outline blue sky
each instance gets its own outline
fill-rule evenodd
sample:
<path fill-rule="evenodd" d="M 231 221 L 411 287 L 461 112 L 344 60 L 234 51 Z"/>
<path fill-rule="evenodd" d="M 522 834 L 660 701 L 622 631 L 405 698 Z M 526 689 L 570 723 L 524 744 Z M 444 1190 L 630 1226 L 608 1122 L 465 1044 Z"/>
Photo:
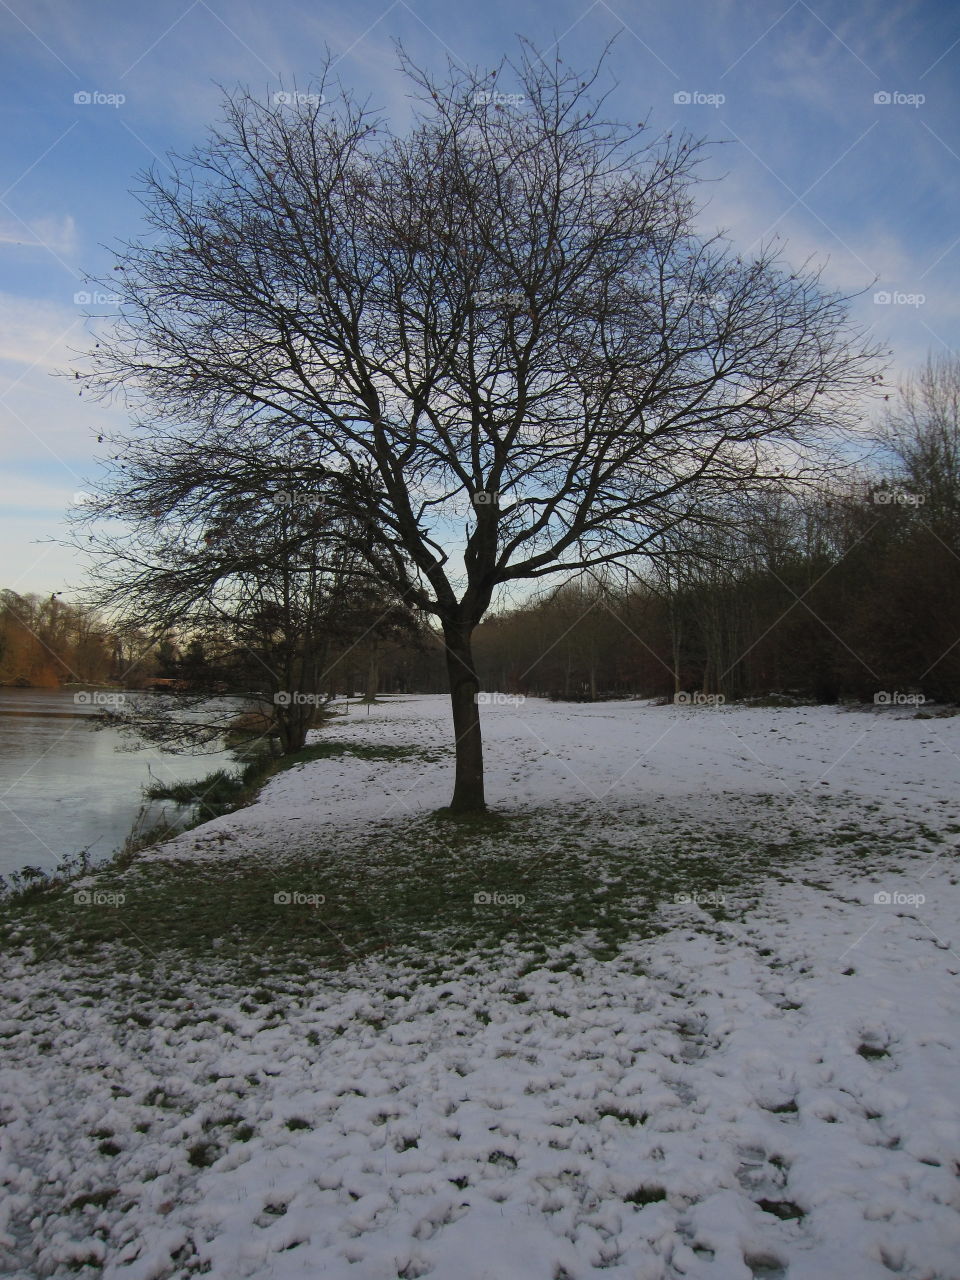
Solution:
<path fill-rule="evenodd" d="M 107 275 L 113 259 L 105 245 L 137 235 L 143 224 L 134 191 L 137 171 L 201 140 L 219 112 L 220 89 L 241 83 L 262 94 L 308 83 L 326 45 L 338 60 L 337 73 L 402 126 L 409 111 L 405 86 L 397 71 L 394 41 L 400 38 L 417 61 L 439 68 L 448 56 L 462 63 L 490 67 L 525 34 L 544 51 L 558 40 L 565 60 L 586 66 L 618 31 L 608 73 L 615 113 L 628 120 L 648 119 L 655 132 L 681 126 L 718 142 L 708 163 L 703 230 L 725 229 L 742 249 L 777 232 L 790 259 L 823 262 L 828 284 L 861 292 L 853 311 L 893 353 L 893 379 L 934 351 L 956 351 L 960 332 L 960 7 L 945 2 L 877 4 L 795 0 L 652 2 L 645 0 L 465 3 L 461 0 L 355 0 L 350 5 L 234 0 L 9 0 L 0 0 L 0 86 L 5 122 L 0 143 L 0 435 L 4 461 L 0 483 L 1 585 L 24 591 L 62 591 L 83 577 L 75 557 L 49 540 L 63 535 L 63 513 L 94 471 L 99 430 L 123 425 L 120 411 L 85 403 L 69 378 L 55 377 L 90 340 L 82 299 L 86 274 Z"/>

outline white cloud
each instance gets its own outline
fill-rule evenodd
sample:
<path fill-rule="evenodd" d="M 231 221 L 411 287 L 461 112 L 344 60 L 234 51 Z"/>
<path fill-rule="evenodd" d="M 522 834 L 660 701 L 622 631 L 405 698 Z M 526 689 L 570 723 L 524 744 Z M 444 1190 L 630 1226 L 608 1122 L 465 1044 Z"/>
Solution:
<path fill-rule="evenodd" d="M 871 225 L 862 220 L 855 228 L 838 222 L 835 228 L 827 218 L 818 217 L 816 196 L 810 196 L 805 204 L 799 203 L 771 177 L 737 169 L 711 190 L 710 197 L 697 222 L 702 232 L 710 234 L 723 227 L 739 252 L 757 251 L 760 243 L 778 237 L 787 261 L 798 266 L 808 259 L 824 268 L 825 285 L 850 293 L 873 287 L 902 289 L 927 292 L 931 299 L 935 291 L 930 278 L 930 258 L 876 217 Z"/>
<path fill-rule="evenodd" d="M 77 305 L 64 305 L 0 292 L 0 361 L 47 371 L 63 368 L 71 363 L 70 346 L 83 346 L 83 308 Z"/>
<path fill-rule="evenodd" d="M 71 215 L 59 217 L 52 216 L 36 219 L 30 222 L 7 218 L 0 223 L 0 245 L 18 248 L 47 250 L 61 257 L 76 255 L 78 243 L 76 223 Z"/>

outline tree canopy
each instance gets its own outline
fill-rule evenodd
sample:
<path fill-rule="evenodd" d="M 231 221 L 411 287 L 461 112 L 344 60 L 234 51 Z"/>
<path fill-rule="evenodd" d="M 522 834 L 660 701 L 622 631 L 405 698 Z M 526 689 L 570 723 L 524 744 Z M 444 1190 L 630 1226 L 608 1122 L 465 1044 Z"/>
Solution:
<path fill-rule="evenodd" d="M 518 61 L 489 72 L 452 68 L 440 80 L 402 60 L 417 102 L 412 125 L 402 135 L 322 74 L 313 92 L 264 103 L 245 91 L 227 98 L 224 121 L 196 153 L 144 178 L 149 234 L 118 252 L 120 321 L 95 353 L 90 376 L 103 392 L 122 387 L 139 414 L 139 429 L 121 445 L 103 509 L 147 522 L 214 506 L 225 488 L 200 476 L 244 477 L 255 502 L 277 484 L 276 463 L 297 440 L 302 464 L 294 488 L 327 479 L 367 571 L 401 600 L 439 619 L 447 649 L 458 763 L 454 808 L 483 808 L 482 756 L 471 635 L 501 585 L 610 564 L 655 548 L 663 535 L 748 485 L 761 486 L 809 465 L 830 436 L 855 422 L 854 398 L 876 378 L 876 351 L 849 320 L 845 298 L 823 287 L 817 271 L 783 264 L 769 247 L 747 257 L 695 230 L 695 182 L 704 147 L 687 135 L 648 139 L 646 129 L 608 120 L 599 67 L 585 77 L 523 45 Z M 498 92 L 509 74 L 519 92 Z"/>

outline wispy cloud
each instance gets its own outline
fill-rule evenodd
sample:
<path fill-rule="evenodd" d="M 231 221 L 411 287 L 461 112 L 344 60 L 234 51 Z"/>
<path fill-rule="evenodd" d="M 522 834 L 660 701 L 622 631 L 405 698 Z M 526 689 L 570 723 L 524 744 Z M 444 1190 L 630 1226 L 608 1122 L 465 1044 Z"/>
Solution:
<path fill-rule="evenodd" d="M 33 250 L 40 249 L 52 252 L 63 257 L 74 257 L 78 249 L 78 234 L 74 218 L 69 215 L 46 217 L 24 222 L 16 221 L 10 218 L 0 219 L 0 245 L 7 247 Z"/>
<path fill-rule="evenodd" d="M 0 362 L 48 371 L 65 367 L 71 360 L 71 345 L 77 346 L 82 335 L 82 309 L 0 292 Z M 9 384 L 0 385 L 0 395 L 7 396 Z"/>
<path fill-rule="evenodd" d="M 268 8 L 254 0 L 163 0 L 146 7 L 105 0 L 96 6 L 63 4 L 61 0 L 8 0 L 0 6 L 0 93 L 8 99 L 10 192 L 0 211 L 0 255 L 7 293 L 0 293 L 0 433 L 5 454 L 21 465 L 53 466 L 50 491 L 13 489 L 7 496 L 31 510 L 56 506 L 55 490 L 71 491 L 91 468 L 104 427 L 126 428 L 124 411 L 91 402 L 72 377 L 53 378 L 51 371 L 71 368 L 92 333 L 73 294 L 86 288 L 81 270 L 108 280 L 114 262 L 108 246 L 144 232 L 142 212 L 130 194 L 138 169 L 190 150 L 220 117 L 221 89 L 244 85 L 265 96 L 282 85 L 306 88 L 328 49 L 338 61 L 336 74 L 401 132 L 411 119 L 410 87 L 397 72 L 394 40 L 403 39 L 414 60 L 441 75 L 448 55 L 489 69 L 515 50 L 517 29 L 545 50 L 560 36 L 565 65 L 587 67 L 607 37 L 622 29 L 607 73 L 612 117 L 650 121 L 653 133 L 679 128 L 726 143 L 707 161 L 703 230 L 726 226 L 740 251 L 775 231 L 783 237 L 788 262 L 825 262 L 825 284 L 846 292 L 866 291 L 854 302 L 855 316 L 895 351 L 899 369 L 960 341 L 960 246 L 953 212 L 960 197 L 960 149 L 955 124 L 960 108 L 960 14 L 949 6 L 892 0 L 879 11 L 862 0 L 843 6 L 829 0 L 782 0 L 752 7 L 728 0 L 677 6 L 559 0 L 554 5 L 505 3 L 452 7 L 435 0 L 277 0 Z M 926 94 L 923 109 L 873 103 L 879 90 Z M 678 89 L 725 96 L 722 108 L 675 105 Z M 923 304 L 874 304 L 873 290 L 925 295 Z M 122 106 L 74 103 L 78 90 L 125 96 Z M 22 557 L 30 553 L 22 529 L 10 530 Z"/>

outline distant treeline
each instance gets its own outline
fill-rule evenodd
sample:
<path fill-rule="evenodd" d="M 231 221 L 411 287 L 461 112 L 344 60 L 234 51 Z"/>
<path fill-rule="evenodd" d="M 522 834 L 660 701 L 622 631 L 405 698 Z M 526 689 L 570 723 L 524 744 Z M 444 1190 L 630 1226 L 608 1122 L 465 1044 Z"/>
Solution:
<path fill-rule="evenodd" d="M 829 703 L 843 697 L 871 700 L 877 693 L 918 692 L 930 699 L 960 701 L 960 503 L 957 490 L 902 483 L 853 486 L 844 492 L 744 505 L 702 528 L 697 543 L 665 551 L 633 580 L 580 579 L 483 622 L 476 632 L 476 655 L 483 689 L 578 700 L 621 695 L 657 696 L 692 690 L 738 697 L 784 692 Z M 89 610 L 59 599 L 0 592 L 0 684 L 55 687 L 68 682 L 117 683 L 137 688 L 157 677 L 184 680 L 191 688 L 256 689 L 259 672 L 227 638 L 209 634 L 180 644 L 170 635 L 154 644 L 144 632 L 116 634 Z M 443 692 L 445 675 L 441 642 L 428 632 L 416 644 L 392 639 L 354 643 L 331 658 L 326 683 L 331 693 Z"/>
<path fill-rule="evenodd" d="M 476 633 L 476 653 L 483 689 L 578 700 L 620 695 L 658 696 L 696 689 L 733 698 L 784 692 L 825 702 L 913 690 L 931 699 L 960 701 L 960 489 L 918 485 L 916 475 L 898 483 L 862 484 L 806 498 L 746 503 L 735 512 L 715 513 L 715 523 L 702 527 L 696 544 L 665 550 L 633 580 L 580 579 L 483 622 Z M 227 639 L 209 635 L 180 644 L 169 636 L 156 645 L 143 633 L 116 635 L 91 611 L 59 600 L 0 592 L 0 683 L 52 688 L 67 682 L 119 683 L 136 688 L 156 677 L 243 691 L 256 687 L 257 672 Z M 415 644 L 392 640 L 352 644 L 330 661 L 329 692 L 443 692 L 445 679 L 441 641 L 427 633 Z"/>
<path fill-rule="evenodd" d="M 8 589 L 0 592 L 0 684 L 39 687 L 57 687 L 69 681 L 106 682 L 109 678 L 119 655 L 117 638 L 111 637 L 92 611 L 62 601 L 56 596 L 20 595 Z"/>
<path fill-rule="evenodd" d="M 955 498 L 889 484 L 744 508 L 702 535 L 697 545 L 663 555 L 634 585 L 582 581 L 483 623 L 476 640 L 483 687 L 527 694 L 586 699 L 614 695 L 668 695 L 693 689 L 733 698 L 782 692 L 829 703 L 845 697 L 872 700 L 876 694 L 914 691 L 936 700 L 960 700 L 960 519 Z"/>
<path fill-rule="evenodd" d="M 0 686 L 56 688 L 66 684 L 119 684 L 138 688 L 145 680 L 160 673 L 161 662 L 157 644 L 143 631 L 116 631 L 92 608 L 62 600 L 58 595 L 19 594 L 10 590 L 0 590 Z"/>
<path fill-rule="evenodd" d="M 157 640 L 141 629 L 114 629 L 94 610 L 51 597 L 0 590 L 0 686 L 55 688 L 68 684 L 111 684 L 131 688 L 150 686 L 154 681 L 176 681 L 180 688 L 244 693 L 258 690 L 264 681 L 263 656 L 240 644 L 228 628 L 182 639 L 168 633 Z M 430 635 L 411 643 L 372 633 L 359 642 L 343 643 L 330 654 L 325 685 L 330 693 L 350 694 L 383 691 L 441 691 L 444 686 L 443 652 Z"/>
<path fill-rule="evenodd" d="M 780 693 L 830 702 L 843 698 L 892 701 L 895 695 L 921 694 L 931 700 L 960 701 L 960 358 L 934 357 L 905 383 L 879 434 L 875 471 L 810 490 L 797 485 L 778 495 L 745 492 L 737 503 L 701 513 L 697 526 L 660 540 L 632 578 L 571 584 L 482 624 L 476 641 L 482 676 L 488 688 L 573 699 L 627 694 L 664 695 L 694 691 L 735 698 Z"/>
<path fill-rule="evenodd" d="M 934 358 L 906 383 L 880 437 L 881 469 L 810 489 L 790 482 L 779 492 L 746 489 L 737 502 L 698 512 L 650 545 L 650 555 L 613 573 L 555 585 L 511 610 L 489 615 L 473 633 L 481 689 L 583 700 L 626 695 L 655 696 L 695 691 L 734 698 L 781 693 L 826 702 L 920 693 L 930 700 L 960 701 L 960 358 Z M 444 692 L 447 682 L 441 637 L 398 599 L 326 573 L 323 589 L 292 609 L 290 580 L 303 570 L 312 584 L 320 570 L 280 556 L 250 562 L 245 608 L 224 606 L 157 638 L 135 624 L 113 630 L 92 610 L 51 597 L 0 592 L 0 683 L 53 687 L 72 680 L 142 686 L 153 678 L 173 680 L 192 688 L 256 692 L 306 654 L 312 662 L 310 689 L 327 694 Z"/>

